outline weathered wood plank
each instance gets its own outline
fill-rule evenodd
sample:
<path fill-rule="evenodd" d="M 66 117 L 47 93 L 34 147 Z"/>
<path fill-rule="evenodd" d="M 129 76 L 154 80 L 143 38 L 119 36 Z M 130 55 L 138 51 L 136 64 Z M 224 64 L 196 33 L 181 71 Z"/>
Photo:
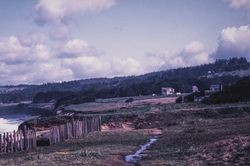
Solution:
<path fill-rule="evenodd" d="M 2 152 L 2 134 L 0 134 L 0 155 Z"/>

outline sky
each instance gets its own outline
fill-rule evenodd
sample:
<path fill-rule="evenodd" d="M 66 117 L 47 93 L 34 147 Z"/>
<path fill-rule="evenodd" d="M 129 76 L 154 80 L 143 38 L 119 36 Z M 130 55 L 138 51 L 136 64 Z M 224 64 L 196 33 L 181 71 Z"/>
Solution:
<path fill-rule="evenodd" d="M 150 72 L 213 62 L 217 59 L 236 57 L 245 57 L 249 59 L 250 53 L 250 0 L 52 0 L 0 0 L 0 85 L 13 84 L 37 84 L 49 82 L 56 82 L 87 78 L 137 75 Z"/>

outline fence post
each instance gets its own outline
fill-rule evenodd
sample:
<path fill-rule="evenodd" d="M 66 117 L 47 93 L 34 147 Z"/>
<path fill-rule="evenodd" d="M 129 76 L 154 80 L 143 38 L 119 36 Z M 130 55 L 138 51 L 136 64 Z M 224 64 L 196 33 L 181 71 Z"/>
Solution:
<path fill-rule="evenodd" d="M 85 118 L 82 119 L 83 129 L 83 135 L 85 135 L 85 129 L 86 127 L 85 122 Z"/>
<path fill-rule="evenodd" d="M 4 132 L 3 137 L 3 151 L 5 154 L 6 150 L 6 134 Z"/>
<path fill-rule="evenodd" d="M 58 139 L 60 143 L 61 141 L 61 130 L 60 126 L 56 127 L 58 128 Z"/>
<path fill-rule="evenodd" d="M 28 145 L 26 144 L 28 144 L 27 137 L 27 128 L 25 124 L 23 130 L 24 144 L 24 150 L 27 150 L 28 146 L 27 148 Z"/>
<path fill-rule="evenodd" d="M 13 135 L 14 134 L 10 133 L 10 152 L 13 152 Z"/>
<path fill-rule="evenodd" d="M 7 131 L 6 142 L 7 142 L 6 151 L 8 154 L 9 150 L 9 133 Z"/>
<path fill-rule="evenodd" d="M 75 138 L 79 138 L 79 120 L 77 120 L 76 123 L 76 129 L 77 137 Z"/>
<path fill-rule="evenodd" d="M 89 133 L 89 129 L 90 127 L 89 122 L 89 118 L 88 117 L 86 118 L 87 124 L 87 135 Z"/>
<path fill-rule="evenodd" d="M 90 132 L 94 131 L 93 130 L 93 119 L 95 118 L 91 117 L 90 120 L 90 124 L 91 128 L 90 126 Z"/>
<path fill-rule="evenodd" d="M 60 130 L 60 137 L 62 143 L 63 141 L 63 130 L 62 125 L 59 126 Z"/>
<path fill-rule="evenodd" d="M 69 123 L 67 121 L 66 126 L 66 139 L 69 139 Z"/>
<path fill-rule="evenodd" d="M 91 130 L 92 128 L 91 132 L 95 131 L 94 130 L 94 123 L 95 117 L 92 117 L 91 120 Z"/>
<path fill-rule="evenodd" d="M 13 133 L 14 141 L 14 152 L 16 152 L 16 131 L 14 129 Z"/>
<path fill-rule="evenodd" d="M 85 116 L 84 120 L 85 128 L 85 134 L 89 133 L 88 132 L 88 127 L 87 118 Z"/>
<path fill-rule="evenodd" d="M 65 130 L 65 128 L 66 124 L 65 124 L 61 126 L 63 131 L 63 141 L 67 140 L 66 139 L 65 137 L 66 137 L 65 133 L 66 135 Z"/>
<path fill-rule="evenodd" d="M 59 143 L 60 141 L 60 127 L 59 126 L 55 127 L 57 128 L 57 139 Z"/>
<path fill-rule="evenodd" d="M 36 134 L 36 129 L 34 129 L 33 140 L 33 146 L 35 149 L 37 145 L 36 142 L 37 141 Z"/>
<path fill-rule="evenodd" d="M 74 119 L 72 119 L 72 136 L 74 139 Z"/>
<path fill-rule="evenodd" d="M 96 117 L 94 117 L 93 120 L 93 131 L 96 131 L 96 125 L 97 127 L 96 122 Z"/>
<path fill-rule="evenodd" d="M 50 143 L 52 146 L 53 142 L 53 133 L 52 132 L 53 128 L 51 128 L 50 131 Z"/>
<path fill-rule="evenodd" d="M 17 143 L 17 151 L 20 151 L 20 142 L 19 135 L 19 131 L 16 132 L 17 140 L 16 139 Z"/>
<path fill-rule="evenodd" d="M 79 132 L 80 130 L 80 135 L 82 138 L 83 134 L 82 129 L 83 129 L 83 125 L 81 120 L 79 121 L 80 127 Z"/>
<path fill-rule="evenodd" d="M 2 134 L 0 134 L 0 155 L 2 152 Z"/>
<path fill-rule="evenodd" d="M 20 151 L 23 151 L 24 149 L 24 138 L 23 133 L 19 133 L 20 137 Z"/>
<path fill-rule="evenodd" d="M 74 138 L 77 138 L 77 121 L 74 121 Z"/>
<path fill-rule="evenodd" d="M 33 137 L 33 131 L 31 130 L 29 130 L 29 149 L 32 149 L 33 145 L 33 140 L 32 135 Z"/>
<path fill-rule="evenodd" d="M 95 127 L 95 131 L 98 131 L 98 120 L 97 122 L 98 118 L 97 120 L 98 117 L 95 117 L 94 122 L 94 127 L 95 125 L 94 129 Z"/>
<path fill-rule="evenodd" d="M 21 135 L 19 130 L 18 135 L 18 150 L 21 151 Z"/>
<path fill-rule="evenodd" d="M 27 137 L 26 138 L 26 149 L 24 150 L 29 150 L 29 145 L 30 143 L 29 138 L 29 134 L 30 134 L 29 130 L 26 130 Z"/>
<path fill-rule="evenodd" d="M 102 121 L 101 123 L 102 119 L 101 121 L 101 116 L 99 116 L 99 125 L 98 123 L 99 127 L 99 131 L 101 131 L 101 127 Z"/>

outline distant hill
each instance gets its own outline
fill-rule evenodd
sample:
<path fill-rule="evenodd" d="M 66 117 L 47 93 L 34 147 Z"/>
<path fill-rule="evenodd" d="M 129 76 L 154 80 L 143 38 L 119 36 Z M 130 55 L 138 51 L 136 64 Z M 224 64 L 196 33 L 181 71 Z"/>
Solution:
<path fill-rule="evenodd" d="M 42 101 L 46 101 L 59 98 L 57 97 L 63 92 L 63 97 L 67 96 L 67 92 L 70 95 L 83 96 L 87 97 L 89 96 L 97 98 L 104 98 L 119 97 L 143 95 L 160 94 L 161 92 L 161 87 L 173 87 L 178 92 L 190 92 L 192 88 L 192 85 L 196 85 L 199 89 L 203 90 L 209 88 L 210 83 L 211 84 L 221 83 L 226 85 L 234 83 L 244 76 L 249 75 L 250 63 L 244 58 L 233 58 L 229 59 L 223 59 L 217 60 L 213 63 L 196 66 L 168 70 L 164 71 L 154 72 L 138 76 L 119 77 L 111 78 L 100 78 L 79 80 L 57 83 L 50 83 L 39 85 L 1 86 L 0 89 L 0 102 L 8 103 L 11 102 L 17 102 L 27 100 L 31 100 L 39 98 Z M 54 91 L 47 96 L 40 93 L 42 92 L 46 93 Z M 40 98 L 36 94 L 40 94 Z"/>

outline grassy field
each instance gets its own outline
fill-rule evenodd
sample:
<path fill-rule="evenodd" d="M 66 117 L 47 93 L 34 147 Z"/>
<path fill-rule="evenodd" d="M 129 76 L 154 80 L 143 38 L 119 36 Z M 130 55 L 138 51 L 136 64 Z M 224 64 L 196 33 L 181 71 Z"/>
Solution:
<path fill-rule="evenodd" d="M 187 114 L 186 112 L 179 112 L 179 114 L 174 114 L 175 120 L 171 120 L 167 123 L 169 114 L 162 115 L 162 119 L 166 119 L 161 126 L 163 126 L 163 133 L 160 139 L 151 148 L 147 153 L 146 157 L 138 165 L 250 165 L 250 109 L 248 108 L 242 109 L 244 110 L 239 109 L 234 112 L 230 113 L 230 111 L 225 110 L 221 110 L 212 116 L 206 113 L 196 112 Z"/>
<path fill-rule="evenodd" d="M 208 165 L 250 165 L 250 103 L 239 103 L 218 105 L 182 104 L 152 103 L 141 108 L 137 107 L 131 107 L 111 112 L 99 112 L 103 117 L 102 132 L 93 133 L 81 139 L 73 140 L 69 140 L 64 143 L 59 144 L 48 147 L 38 148 L 34 151 L 0 156 L 0 165 L 83 165 L 110 165 L 114 166 L 125 165 L 133 165 L 130 163 L 125 163 L 124 157 L 129 154 L 133 154 L 140 146 L 148 141 L 153 136 L 157 134 L 159 138 L 150 148 L 143 153 L 143 158 L 136 164 L 141 166 L 162 165 L 195 165 L 199 166 Z"/>
<path fill-rule="evenodd" d="M 175 101 L 177 97 L 145 97 L 141 96 L 143 97 L 135 97 L 133 102 L 129 103 L 124 102 L 129 98 L 122 98 L 104 99 L 100 99 L 95 102 L 79 104 L 74 105 L 70 105 L 63 108 L 66 110 L 74 111 L 84 113 L 96 113 L 111 112 L 115 112 L 120 110 L 124 110 L 134 108 L 141 108 L 146 106 L 155 105 L 160 105 L 164 104 L 175 103 Z"/>

